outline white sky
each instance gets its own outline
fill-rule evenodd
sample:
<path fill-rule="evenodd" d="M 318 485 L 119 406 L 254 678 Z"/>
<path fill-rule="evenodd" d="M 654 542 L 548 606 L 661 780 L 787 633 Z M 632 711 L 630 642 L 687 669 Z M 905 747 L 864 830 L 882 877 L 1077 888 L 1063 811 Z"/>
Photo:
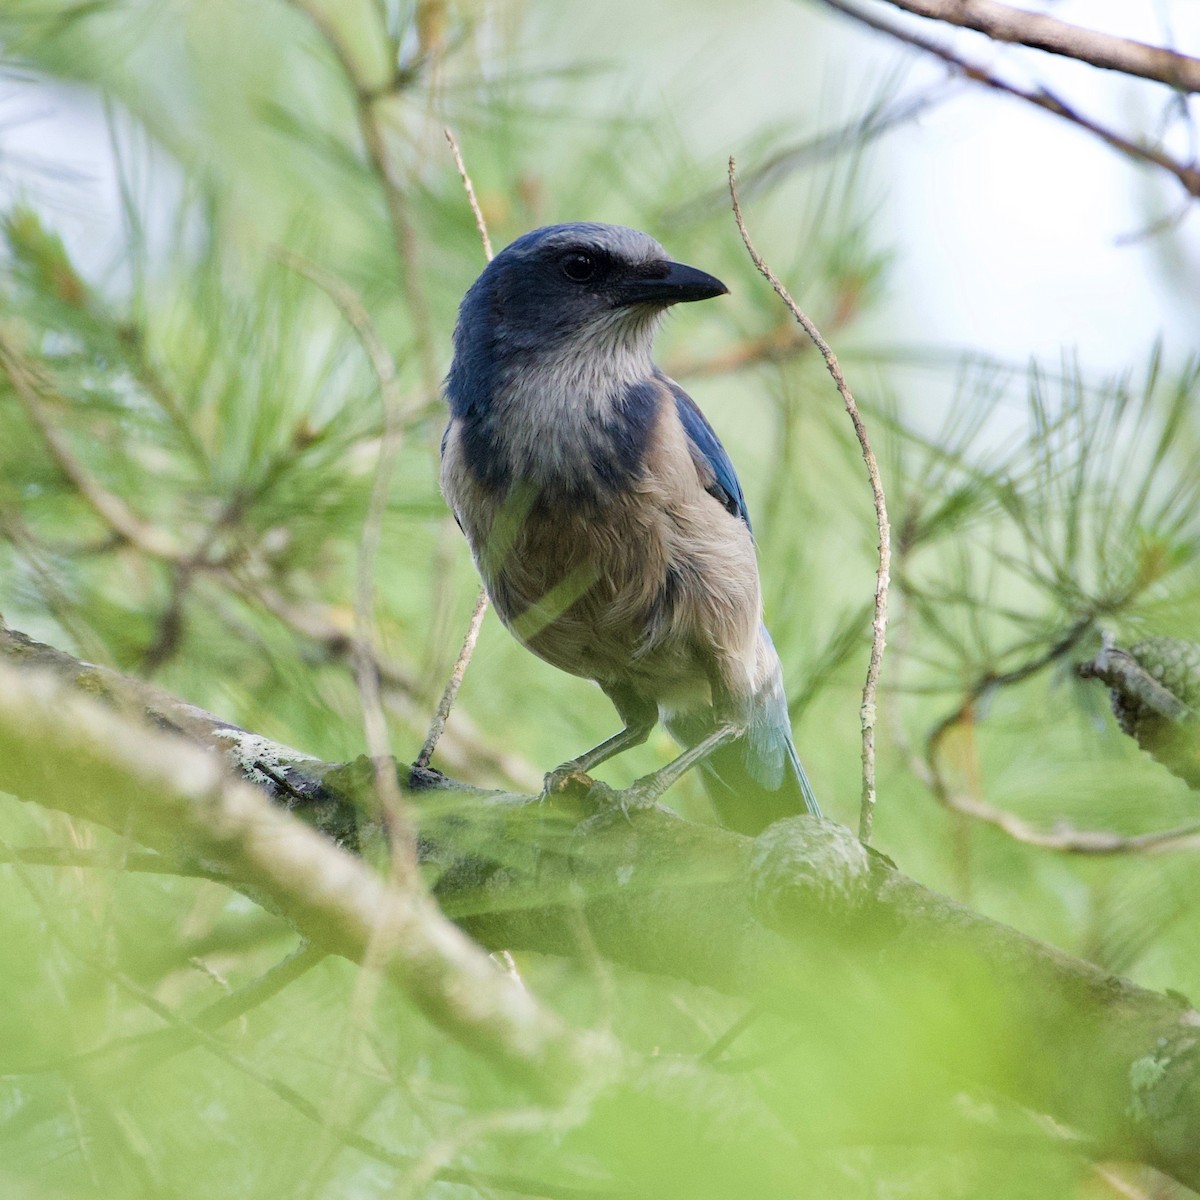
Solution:
<path fill-rule="evenodd" d="M 1131 169 L 1127 161 L 1084 132 L 1011 98 L 976 92 L 937 111 L 891 138 L 886 152 L 895 169 L 896 229 L 902 233 L 895 318 L 909 337 L 989 348 L 1004 357 L 1056 359 L 1061 347 L 1077 348 L 1084 363 L 1094 369 L 1114 369 L 1144 360 L 1154 339 L 1161 334 L 1174 357 L 1200 350 L 1200 206 L 1196 201 L 1173 235 L 1121 244 L 1159 218 L 1183 208 L 1184 190 L 1168 177 Z M 978 50 L 978 39 L 962 39 L 961 48 L 1007 69 L 1016 58 L 1037 64 L 1037 75 L 1009 74 L 1016 82 L 1047 85 L 1086 113 L 1128 130 L 1167 96 L 1166 88 L 1128 84 L 1110 73 L 1087 70 L 1043 56 Z M 1054 5 L 1054 16 L 1162 42 L 1153 2 L 1089 0 Z M 1176 47 L 1200 54 L 1200 3 L 1179 0 L 1171 5 Z"/>

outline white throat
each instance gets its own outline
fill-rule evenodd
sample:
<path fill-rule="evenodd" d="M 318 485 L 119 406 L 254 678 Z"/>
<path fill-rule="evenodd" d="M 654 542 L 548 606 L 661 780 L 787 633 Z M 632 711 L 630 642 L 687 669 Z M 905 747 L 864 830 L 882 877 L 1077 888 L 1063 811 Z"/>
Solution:
<path fill-rule="evenodd" d="M 495 402 L 504 406 L 504 419 L 497 423 L 497 435 L 514 476 L 544 486 L 586 480 L 593 454 L 611 434 L 610 418 L 630 388 L 653 378 L 652 342 L 659 311 L 647 309 L 618 309 L 575 333 L 565 344 L 528 359 L 512 373 Z"/>

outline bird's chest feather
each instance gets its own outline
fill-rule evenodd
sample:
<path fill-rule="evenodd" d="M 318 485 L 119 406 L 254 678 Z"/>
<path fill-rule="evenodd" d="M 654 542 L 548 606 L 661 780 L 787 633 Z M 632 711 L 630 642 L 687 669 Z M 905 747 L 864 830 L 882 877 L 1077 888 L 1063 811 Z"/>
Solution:
<path fill-rule="evenodd" d="M 669 516 L 658 507 L 641 503 L 635 479 L 619 491 L 604 486 L 592 472 L 566 474 L 564 480 L 517 478 L 504 491 L 458 466 L 466 439 L 450 431 L 443 460 L 443 486 L 461 524 L 498 614 L 521 641 L 556 665 L 571 672 L 595 677 L 600 658 L 630 659 L 644 642 L 668 585 L 670 563 Z M 561 442 L 556 449 L 569 456 L 574 448 Z M 543 455 L 543 472 L 550 470 Z"/>
<path fill-rule="evenodd" d="M 469 439 L 463 426 L 452 421 L 444 447 L 443 486 L 461 524 L 499 616 L 523 644 L 562 670 L 606 682 L 638 680 L 651 692 L 707 690 L 714 657 L 739 662 L 752 655 L 759 617 L 757 573 L 749 531 L 704 491 L 677 427 L 659 409 L 640 437 L 639 455 L 614 487 L 588 466 L 575 472 L 586 481 L 574 498 L 526 476 L 499 488 L 471 468 Z M 577 452 L 564 441 L 557 448 L 566 455 Z"/>

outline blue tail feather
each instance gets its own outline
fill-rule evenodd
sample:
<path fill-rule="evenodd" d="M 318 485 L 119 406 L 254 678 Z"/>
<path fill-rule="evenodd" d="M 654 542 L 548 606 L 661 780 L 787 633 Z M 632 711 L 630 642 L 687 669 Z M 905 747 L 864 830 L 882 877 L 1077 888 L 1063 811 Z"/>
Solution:
<path fill-rule="evenodd" d="M 765 626 L 760 626 L 759 662 L 765 666 L 763 682 L 753 700 L 745 735 L 713 751 L 700 765 L 703 781 L 721 822 L 729 828 L 754 836 L 777 820 L 805 813 L 819 818 L 822 814 L 812 787 L 799 758 L 792 735 L 781 666 Z M 713 730 L 716 714 L 710 709 L 671 714 L 665 719 L 669 731 L 684 745 L 695 745 Z"/>
<path fill-rule="evenodd" d="M 788 727 L 773 722 L 769 725 L 755 725 L 741 738 L 716 750 L 701 766 L 704 783 L 721 821 L 727 827 L 754 836 L 776 820 L 802 813 L 820 817 L 821 812 L 811 785 L 800 761 Z"/>

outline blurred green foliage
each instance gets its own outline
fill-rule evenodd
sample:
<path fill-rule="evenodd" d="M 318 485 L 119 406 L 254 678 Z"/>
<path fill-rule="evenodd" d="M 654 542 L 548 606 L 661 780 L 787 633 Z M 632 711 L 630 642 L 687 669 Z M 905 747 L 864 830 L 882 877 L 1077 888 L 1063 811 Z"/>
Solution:
<path fill-rule="evenodd" d="M 695 203 L 721 184 L 724 157 L 696 149 L 695 122 L 711 120 L 747 167 L 834 121 L 810 86 L 776 112 L 722 98 L 723 73 L 735 72 L 740 32 L 722 50 L 723 5 L 619 6 L 610 21 L 647 21 L 624 61 L 591 61 L 569 5 L 433 1 L 8 0 L 0 16 L 12 120 L 43 103 L 84 105 L 106 174 L 91 186 L 10 170 L 0 297 L 0 610 L 9 624 L 81 656 L 139 674 L 237 723 L 334 761 L 365 749 L 349 654 L 357 560 L 384 428 L 378 379 L 336 303 L 280 251 L 308 260 L 353 290 L 395 359 L 404 400 L 403 436 L 381 529 L 373 614 L 396 755 L 414 756 L 471 611 L 477 578 L 436 486 L 440 396 L 456 303 L 483 263 L 480 241 L 441 128 L 458 133 L 495 243 L 548 220 L 595 219 L 635 224 L 730 284 L 732 297 L 673 318 L 660 336 L 660 360 L 703 404 L 741 470 L 758 532 L 768 620 L 784 661 L 801 751 L 829 814 L 853 825 L 858 796 L 858 704 L 867 651 L 875 550 L 870 497 L 851 432 L 817 356 L 801 344 L 745 256 L 723 202 Z M 840 352 L 878 444 L 895 530 L 893 617 L 884 683 L 877 841 L 911 874 L 1070 951 L 1151 985 L 1200 994 L 1200 894 L 1188 855 L 1087 857 L 1030 847 L 938 804 L 924 777 L 926 740 L 945 718 L 936 766 L 947 785 L 1046 830 L 1164 830 L 1195 818 L 1196 797 L 1118 735 L 1100 691 L 1072 675 L 1101 635 L 1200 637 L 1200 366 L 1132 361 L 1126 378 L 1097 382 L 1077 363 L 1027 371 L 980 359 L 892 362 L 866 330 L 889 268 L 869 156 L 849 145 L 776 173 L 755 192 L 748 215 L 760 246 Z M 215 884 L 104 868 L 0 866 L 0 1183 L 11 1197 L 501 1195 L 497 1176 L 521 1174 L 533 1195 L 604 1186 L 603 1152 L 573 1147 L 564 1125 L 519 1112 L 465 1053 L 345 963 L 325 961 L 202 1046 L 154 1064 L 127 1042 L 195 1013 L 277 964 L 295 945 L 287 926 Z M 811 1069 L 829 1088 L 814 1130 L 813 1176 L 797 1195 L 1055 1197 L 1109 1194 L 1073 1152 L 1052 1153 L 1013 1113 L 978 1125 L 946 1118 L 954 1088 L 903 1113 L 858 1095 L 853 1074 L 767 1019 L 734 1044 L 730 1060 L 803 1129 L 784 1093 Z M 532 659 L 489 617 L 443 748 L 447 770 L 473 782 L 535 788 L 542 771 L 614 730 L 615 714 L 598 693 Z M 728 998 L 602 965 L 522 958 L 527 985 L 581 1026 L 607 1024 L 645 1053 L 701 1055 L 743 1012 Z M 0 797 L 0 846 L 112 847 L 104 833 Z M 798 71 L 834 34 L 801 10 L 770 14 Z M 677 73 L 641 87 L 656 29 L 686 20 Z M 111 496 L 174 549 L 145 544 L 103 514 L 80 479 Z M 608 769 L 622 784 L 663 761 L 670 745 L 661 734 Z M 688 817 L 711 819 L 699 786 L 689 779 L 669 799 Z M 814 1002 L 814 1022 L 838 1022 L 833 1003 Z M 928 412 L 921 380 L 949 401 Z"/>

